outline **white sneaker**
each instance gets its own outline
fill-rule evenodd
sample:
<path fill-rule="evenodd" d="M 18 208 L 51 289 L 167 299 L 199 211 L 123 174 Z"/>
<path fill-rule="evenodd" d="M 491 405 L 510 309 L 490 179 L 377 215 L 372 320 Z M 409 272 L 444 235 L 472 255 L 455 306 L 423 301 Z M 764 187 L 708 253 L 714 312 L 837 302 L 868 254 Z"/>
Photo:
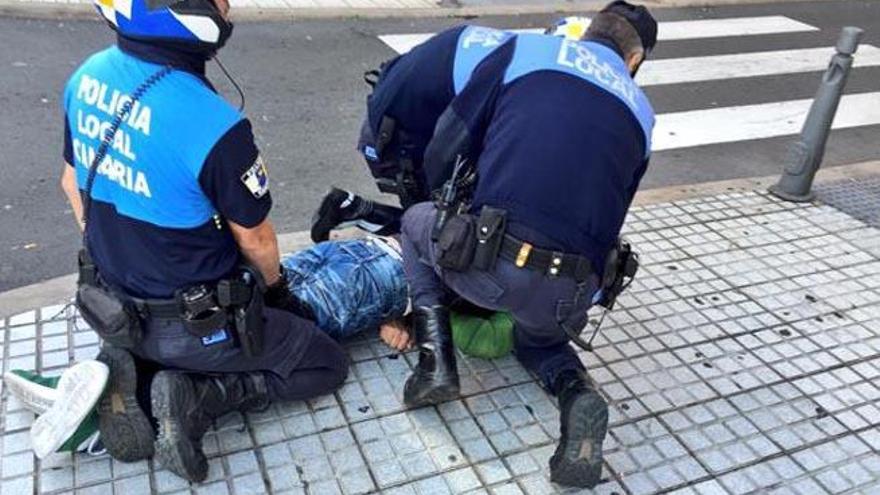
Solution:
<path fill-rule="evenodd" d="M 91 360 L 73 365 L 62 374 L 56 390 L 56 399 L 53 405 L 37 418 L 31 428 L 32 443 L 35 454 L 41 459 L 56 451 L 60 447 L 74 434 L 84 420 L 95 408 L 103 392 L 109 378 L 109 368 L 103 363 Z"/>
<path fill-rule="evenodd" d="M 28 377 L 40 376 L 33 373 L 16 370 L 23 374 L 18 374 L 12 371 L 8 371 L 3 374 L 3 380 L 12 395 L 24 405 L 24 407 L 38 415 L 42 414 L 51 407 L 57 397 L 57 393 L 55 389 L 37 382 Z"/>

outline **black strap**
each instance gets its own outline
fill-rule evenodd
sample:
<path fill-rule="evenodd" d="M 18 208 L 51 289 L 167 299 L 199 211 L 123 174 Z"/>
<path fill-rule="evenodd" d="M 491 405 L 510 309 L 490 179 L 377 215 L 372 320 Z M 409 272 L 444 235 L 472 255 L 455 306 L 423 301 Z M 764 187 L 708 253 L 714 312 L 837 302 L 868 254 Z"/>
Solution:
<path fill-rule="evenodd" d="M 91 203 L 91 193 L 98 167 L 105 156 L 120 126 L 131 110 L 133 105 L 137 101 L 154 85 L 174 69 L 170 66 L 165 66 L 146 79 L 134 92 L 119 110 L 99 147 L 89 168 L 89 173 L 84 190 L 83 203 L 83 214 L 82 221 L 84 225 L 83 236 L 83 248 L 88 251 L 87 242 L 88 222 Z"/>
<path fill-rule="evenodd" d="M 363 78 L 366 84 L 371 88 L 375 88 L 381 76 L 381 69 L 373 69 L 365 72 Z"/>
<path fill-rule="evenodd" d="M 579 282 L 585 281 L 594 271 L 588 258 L 580 255 L 548 250 L 535 247 L 506 233 L 498 256 L 513 262 L 517 267 L 526 268 L 541 272 L 552 277 L 561 276 L 570 277 Z"/>

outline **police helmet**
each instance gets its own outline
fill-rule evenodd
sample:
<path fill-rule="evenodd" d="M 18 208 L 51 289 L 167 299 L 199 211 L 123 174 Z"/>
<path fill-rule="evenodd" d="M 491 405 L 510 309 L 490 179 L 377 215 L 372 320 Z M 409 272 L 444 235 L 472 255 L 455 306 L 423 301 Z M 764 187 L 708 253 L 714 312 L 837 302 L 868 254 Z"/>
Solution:
<path fill-rule="evenodd" d="M 226 43 L 232 32 L 232 24 L 224 19 L 212 0 L 93 0 L 97 9 L 102 16 L 121 36 L 131 39 L 196 52 L 213 54 Z"/>
<path fill-rule="evenodd" d="M 623 0 L 614 0 L 603 8 L 599 13 L 612 13 L 620 16 L 627 20 L 635 29 L 641 40 L 646 56 L 652 51 L 657 41 L 658 26 L 656 21 L 650 13 L 647 8 L 641 5 L 633 5 Z"/>
<path fill-rule="evenodd" d="M 546 30 L 545 34 L 562 37 L 566 39 L 576 41 L 581 40 L 590 24 L 590 19 L 585 17 L 575 16 L 571 16 L 560 19 Z"/>

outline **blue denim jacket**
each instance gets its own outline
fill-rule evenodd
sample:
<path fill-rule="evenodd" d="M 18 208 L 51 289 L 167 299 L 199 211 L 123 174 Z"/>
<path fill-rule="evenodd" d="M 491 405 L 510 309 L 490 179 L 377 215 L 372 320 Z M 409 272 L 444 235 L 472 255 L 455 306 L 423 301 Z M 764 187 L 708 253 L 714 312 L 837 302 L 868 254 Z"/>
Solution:
<path fill-rule="evenodd" d="M 330 241 L 321 243 L 302 251 L 285 256 L 281 262 L 287 273 L 291 292 L 308 305 L 314 312 L 317 326 L 334 338 L 339 339 L 351 336 L 361 331 L 375 328 L 385 321 L 403 316 L 408 304 L 408 291 L 399 254 L 389 247 L 381 239 L 370 238 L 345 241 Z"/>

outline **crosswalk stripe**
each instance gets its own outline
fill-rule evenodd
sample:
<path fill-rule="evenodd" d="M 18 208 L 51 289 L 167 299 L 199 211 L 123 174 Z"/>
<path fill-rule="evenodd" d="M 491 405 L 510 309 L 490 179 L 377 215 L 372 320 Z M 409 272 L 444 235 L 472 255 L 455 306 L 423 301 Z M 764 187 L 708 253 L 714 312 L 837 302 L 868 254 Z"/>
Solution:
<path fill-rule="evenodd" d="M 661 22 L 658 27 L 658 39 L 662 41 L 667 40 L 685 40 L 706 38 L 747 36 L 782 33 L 817 31 L 818 28 L 784 16 L 764 16 L 760 17 L 749 17 Z M 435 33 L 416 33 L 412 34 L 379 35 L 379 39 L 399 54 L 404 53 L 431 37 Z M 541 29 L 513 30 L 520 32 L 541 32 Z"/>
<path fill-rule="evenodd" d="M 658 114 L 654 134 L 653 151 L 659 151 L 786 136 L 799 133 L 812 101 L 812 99 L 796 100 Z M 739 53 L 652 60 L 646 63 L 636 79 L 640 86 L 651 86 L 814 72 L 824 70 L 835 50 L 831 47 L 818 47 L 746 53 Z M 818 28 L 784 16 L 766 16 L 720 19 L 708 19 L 659 23 L 660 40 L 690 40 L 714 37 L 731 37 L 814 31 Z M 880 92 L 845 95 L 842 99 L 832 129 L 841 129 L 880 124 Z M 402 34 L 379 36 L 382 41 L 399 53 L 403 53 L 429 38 L 433 34 Z M 880 48 L 872 45 L 861 45 L 854 59 L 854 67 L 880 67 Z M 522 29 L 515 32 L 541 32 L 541 29 Z"/>
<path fill-rule="evenodd" d="M 637 83 L 642 86 L 669 84 L 799 73 L 824 70 L 835 51 L 833 47 L 828 47 L 731 54 L 655 60 L 646 62 L 636 78 Z M 859 47 L 858 51 L 854 58 L 854 67 L 880 66 L 880 49 L 871 45 L 864 45 Z"/>
<path fill-rule="evenodd" d="M 811 104 L 811 99 L 798 100 L 670 113 L 658 115 L 653 137 L 653 150 L 657 151 L 791 135 L 799 133 Z M 880 124 L 880 92 L 843 95 L 833 124 L 832 129 L 841 129 Z"/>

